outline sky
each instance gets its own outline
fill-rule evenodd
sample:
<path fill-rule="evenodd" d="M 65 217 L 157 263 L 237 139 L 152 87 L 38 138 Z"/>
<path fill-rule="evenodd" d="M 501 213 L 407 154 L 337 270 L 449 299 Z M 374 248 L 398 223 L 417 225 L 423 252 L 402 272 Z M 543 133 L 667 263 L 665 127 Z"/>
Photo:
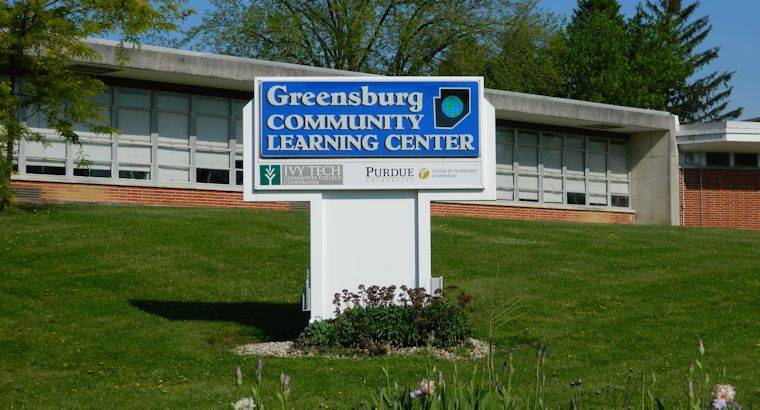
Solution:
<path fill-rule="evenodd" d="M 760 13 L 760 0 L 701 0 L 701 4 L 697 12 L 699 16 L 708 14 L 714 28 L 704 43 L 707 46 L 721 46 L 720 56 L 711 65 L 707 70 L 714 71 L 736 71 L 733 81 L 734 89 L 731 100 L 731 107 L 744 106 L 744 112 L 740 119 L 760 118 L 760 65 L 760 51 L 757 46 L 760 41 L 760 24 L 757 24 L 757 17 Z M 540 0 L 540 7 L 562 16 L 570 17 L 576 4 L 576 0 Z M 196 25 L 201 19 L 202 14 L 209 6 L 207 0 L 192 0 L 188 3 L 199 12 L 187 23 Z M 640 0 L 619 0 L 626 15 L 631 16 Z"/>

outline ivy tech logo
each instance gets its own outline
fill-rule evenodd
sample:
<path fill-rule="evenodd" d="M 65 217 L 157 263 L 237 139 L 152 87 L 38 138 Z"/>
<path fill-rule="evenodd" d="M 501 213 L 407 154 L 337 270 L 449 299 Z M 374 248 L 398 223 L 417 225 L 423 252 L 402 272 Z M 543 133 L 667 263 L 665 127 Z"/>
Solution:
<path fill-rule="evenodd" d="M 273 185 L 281 185 L 281 165 L 260 165 L 259 173 L 260 175 L 260 184 L 272 186 Z"/>

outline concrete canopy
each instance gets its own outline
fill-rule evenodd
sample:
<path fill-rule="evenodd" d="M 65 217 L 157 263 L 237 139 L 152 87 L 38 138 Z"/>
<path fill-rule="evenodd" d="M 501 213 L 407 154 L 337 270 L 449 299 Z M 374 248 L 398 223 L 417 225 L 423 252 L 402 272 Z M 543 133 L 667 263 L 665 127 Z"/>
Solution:
<path fill-rule="evenodd" d="M 251 92 L 254 78 L 262 76 L 351 76 L 368 75 L 363 73 L 252 59 L 145 45 L 139 48 L 126 47 L 125 51 L 129 60 L 122 69 L 103 73 L 103 77 L 112 77 L 180 84 L 247 92 Z M 486 89 L 486 97 L 497 110 L 497 118 L 518 121 L 630 134 L 631 133 L 670 129 L 673 122 L 673 116 L 667 112 L 512 92 Z M 99 39 L 91 39 L 86 42 L 102 56 L 101 60 L 89 62 L 94 68 L 118 67 L 116 58 L 118 42 Z M 88 61 L 80 64 L 86 66 Z"/>
<path fill-rule="evenodd" d="M 726 121 L 713 123 L 681 125 L 676 136 L 680 152 L 722 152 L 757 153 L 760 149 L 760 123 L 741 121 Z"/>

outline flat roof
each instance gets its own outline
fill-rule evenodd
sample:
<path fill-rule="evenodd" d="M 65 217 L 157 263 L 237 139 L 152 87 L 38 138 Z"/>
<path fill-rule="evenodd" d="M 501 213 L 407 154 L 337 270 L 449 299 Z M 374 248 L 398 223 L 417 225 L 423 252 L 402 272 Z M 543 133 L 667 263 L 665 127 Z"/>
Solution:
<path fill-rule="evenodd" d="M 680 125 L 676 138 L 680 150 L 686 152 L 706 151 L 715 152 L 750 152 L 755 153 L 760 151 L 760 123 L 748 121 L 725 121 L 719 122 Z"/>
<path fill-rule="evenodd" d="M 146 45 L 137 48 L 126 46 L 125 51 L 129 59 L 121 70 L 103 73 L 103 77 L 111 77 L 179 84 L 247 92 L 252 92 L 252 82 L 256 77 L 269 76 L 366 76 L 371 74 L 216 54 Z M 627 133 L 656 130 L 669 130 L 675 128 L 676 117 L 667 112 L 506 91 L 486 89 L 485 97 L 495 107 L 497 118 L 516 121 L 601 130 L 609 132 Z M 97 61 L 81 61 L 83 65 L 91 64 L 95 67 L 118 67 L 116 56 L 119 42 L 105 39 L 89 39 L 85 41 L 102 57 Z"/>

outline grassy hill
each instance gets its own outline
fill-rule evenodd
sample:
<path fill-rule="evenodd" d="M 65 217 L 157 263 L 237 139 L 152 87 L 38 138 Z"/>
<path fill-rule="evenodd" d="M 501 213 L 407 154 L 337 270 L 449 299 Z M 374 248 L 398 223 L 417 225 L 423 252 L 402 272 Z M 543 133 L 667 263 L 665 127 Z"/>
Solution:
<path fill-rule="evenodd" d="M 224 407 L 249 391 L 234 385 L 234 368 L 239 364 L 250 382 L 256 358 L 234 356 L 228 348 L 255 340 L 282 340 L 295 336 L 306 322 L 298 304 L 303 275 L 308 265 L 308 214 L 295 212 L 138 207 L 64 206 L 33 208 L 0 217 L 0 398 L 10 407 L 94 407 L 106 402 L 116 407 Z M 694 359 L 696 336 L 704 338 L 708 353 L 704 361 L 712 370 L 712 380 L 735 384 L 740 404 L 760 406 L 760 233 L 723 230 L 502 221 L 466 218 L 433 218 L 433 270 L 447 282 L 474 296 L 471 314 L 478 338 L 486 335 L 486 310 L 489 305 L 519 299 L 524 315 L 495 334 L 499 347 L 514 350 L 518 379 L 531 379 L 536 343 L 547 344 L 552 376 L 550 397 L 567 396 L 569 381 L 580 378 L 590 393 L 607 384 L 624 385 L 629 370 L 657 375 L 657 394 L 673 405 L 682 398 L 688 364 Z M 295 405 L 301 407 L 354 403 L 384 381 L 382 365 L 403 383 L 418 382 L 426 363 L 425 357 L 336 359 L 265 359 L 265 382 L 274 387 L 281 372 L 292 374 Z"/>

